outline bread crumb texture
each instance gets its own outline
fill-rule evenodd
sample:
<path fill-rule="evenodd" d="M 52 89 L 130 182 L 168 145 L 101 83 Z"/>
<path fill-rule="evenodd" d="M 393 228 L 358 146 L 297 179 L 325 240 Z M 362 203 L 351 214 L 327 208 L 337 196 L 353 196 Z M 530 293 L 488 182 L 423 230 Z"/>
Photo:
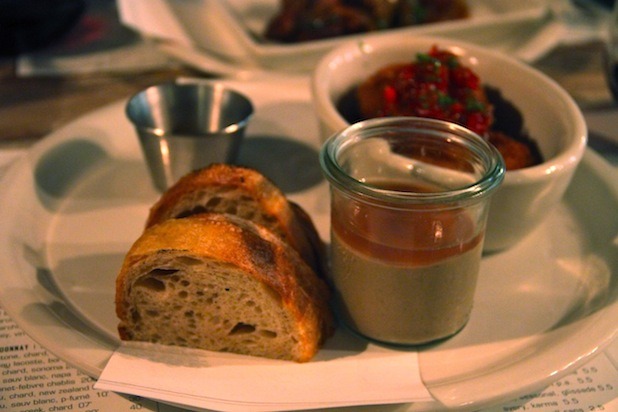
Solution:
<path fill-rule="evenodd" d="M 128 339 L 171 345 L 183 346 L 285 359 L 292 359 L 299 355 L 295 351 L 299 341 L 298 332 L 293 327 L 293 321 L 283 308 L 281 299 L 273 290 L 230 265 L 223 265 L 216 261 L 197 260 L 190 257 L 173 258 L 164 264 L 159 262 L 133 282 L 129 296 L 130 309 L 125 325 Z"/>

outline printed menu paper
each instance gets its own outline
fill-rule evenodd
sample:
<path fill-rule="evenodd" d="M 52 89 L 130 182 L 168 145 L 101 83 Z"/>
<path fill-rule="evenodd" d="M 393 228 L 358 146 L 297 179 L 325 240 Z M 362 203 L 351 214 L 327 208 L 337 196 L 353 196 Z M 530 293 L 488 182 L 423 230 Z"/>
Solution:
<path fill-rule="evenodd" d="M 0 305 L 0 411 L 23 412 L 89 411 L 94 412 L 127 412 L 135 410 L 151 410 L 161 412 L 180 412 L 184 410 L 170 407 L 159 408 L 157 402 L 135 396 L 121 396 L 109 391 L 100 391 L 93 388 L 95 380 L 65 363 L 32 340 L 8 315 Z"/>

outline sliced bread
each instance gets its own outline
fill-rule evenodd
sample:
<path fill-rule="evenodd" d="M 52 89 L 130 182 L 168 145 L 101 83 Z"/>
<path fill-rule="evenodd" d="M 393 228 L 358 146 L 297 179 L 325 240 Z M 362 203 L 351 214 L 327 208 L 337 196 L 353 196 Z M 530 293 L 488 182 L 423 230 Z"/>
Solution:
<path fill-rule="evenodd" d="M 168 219 L 149 225 L 127 254 L 116 282 L 116 309 L 120 322 L 118 329 L 121 339 L 144 341 L 303 362 L 310 360 L 327 337 L 334 332 L 333 319 L 328 305 L 329 291 L 327 286 L 287 243 L 263 227 L 234 215 L 204 212 L 181 219 Z"/>
<path fill-rule="evenodd" d="M 213 212 L 236 215 L 263 226 L 270 230 L 294 248 L 316 273 L 321 274 L 324 270 L 324 246 L 310 218 L 299 206 L 289 201 L 279 188 L 263 175 L 254 169 L 226 164 L 214 164 L 188 174 L 166 191 L 151 209 L 147 220 L 146 228 L 171 218 L 182 218 L 196 213 Z"/>

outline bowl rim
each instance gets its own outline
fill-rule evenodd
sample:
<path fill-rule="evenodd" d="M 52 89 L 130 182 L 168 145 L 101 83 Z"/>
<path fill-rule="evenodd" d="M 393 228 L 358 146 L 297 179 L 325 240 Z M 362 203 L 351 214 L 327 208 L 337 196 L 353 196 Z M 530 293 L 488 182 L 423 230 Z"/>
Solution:
<path fill-rule="evenodd" d="M 549 179 L 556 174 L 574 169 L 580 161 L 586 148 L 588 137 L 587 127 L 583 114 L 571 96 L 554 80 L 542 72 L 504 53 L 467 42 L 438 36 L 413 36 L 415 37 L 381 38 L 370 38 L 359 41 L 347 42 L 333 49 L 322 57 L 311 75 L 310 84 L 314 106 L 319 118 L 327 124 L 340 123 L 339 128 L 345 127 L 348 123 L 332 103 L 329 92 L 330 75 L 336 67 L 353 60 L 359 56 L 386 50 L 403 50 L 416 44 L 425 48 L 437 43 L 441 48 L 452 49 L 457 48 L 465 51 L 466 58 L 477 56 L 478 59 L 491 59 L 511 66 L 545 84 L 549 91 L 557 96 L 563 104 L 563 108 L 571 114 L 567 119 L 569 127 L 573 130 L 573 136 L 559 153 L 537 165 L 506 172 L 505 183 L 522 183 Z"/>

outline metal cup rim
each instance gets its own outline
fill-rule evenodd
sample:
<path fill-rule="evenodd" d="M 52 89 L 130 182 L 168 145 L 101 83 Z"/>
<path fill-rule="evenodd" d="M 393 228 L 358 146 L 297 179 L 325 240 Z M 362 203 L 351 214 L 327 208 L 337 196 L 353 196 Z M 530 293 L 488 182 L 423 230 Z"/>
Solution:
<path fill-rule="evenodd" d="M 194 82 L 186 82 L 180 83 L 176 81 L 171 81 L 152 85 L 135 93 L 129 97 L 125 105 L 125 114 L 136 130 L 161 137 L 186 138 L 191 138 L 197 136 L 205 137 L 223 135 L 232 135 L 243 129 L 247 126 L 254 114 L 254 106 L 250 98 L 243 93 L 219 81 L 209 82 L 198 81 Z M 146 125 L 142 125 L 131 112 L 132 105 L 138 98 L 142 96 L 150 90 L 159 89 L 164 88 L 193 88 L 213 90 L 218 88 L 225 92 L 230 93 L 239 98 L 247 105 L 247 109 L 248 114 L 241 119 L 230 124 L 214 132 L 184 133 L 153 126 Z"/>

